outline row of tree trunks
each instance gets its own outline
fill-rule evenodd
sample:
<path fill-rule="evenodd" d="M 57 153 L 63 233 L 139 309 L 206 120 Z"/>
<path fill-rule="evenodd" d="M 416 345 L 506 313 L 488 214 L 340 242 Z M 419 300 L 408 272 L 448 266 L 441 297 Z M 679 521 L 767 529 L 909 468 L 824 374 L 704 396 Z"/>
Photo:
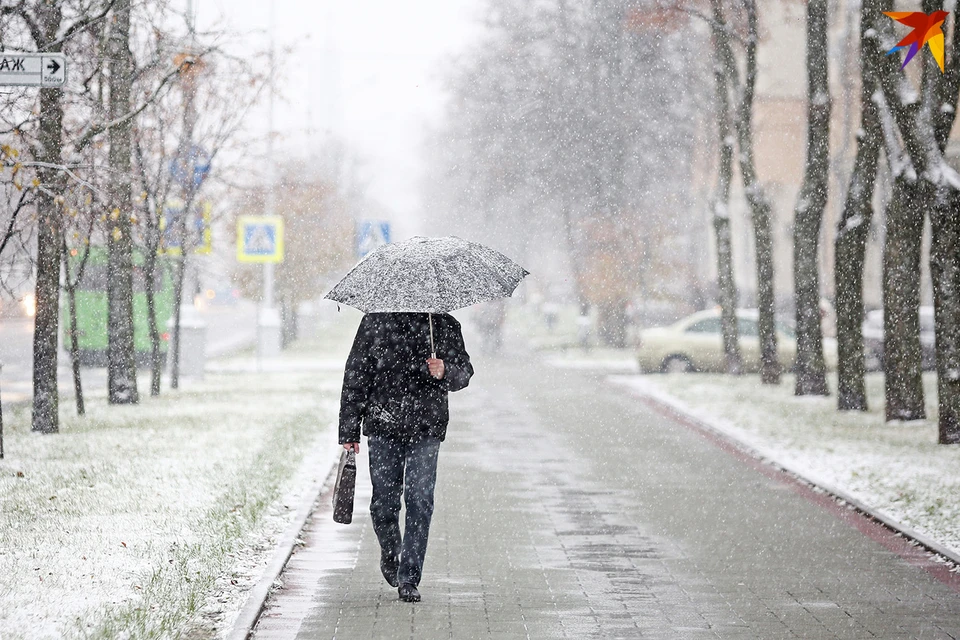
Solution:
<path fill-rule="evenodd" d="M 863 276 L 867 238 L 873 215 L 873 198 L 881 147 L 882 133 L 877 107 L 871 98 L 877 87 L 875 78 L 876 66 L 872 57 L 874 49 L 867 45 L 870 14 L 877 11 L 876 0 L 863 0 L 861 7 L 860 37 L 861 83 L 861 120 L 857 150 L 842 213 L 835 240 L 835 304 L 837 319 L 838 374 L 837 402 L 839 410 L 867 411 L 868 407 L 866 394 L 862 321 L 864 315 L 863 292 Z"/>
<path fill-rule="evenodd" d="M 37 215 L 36 308 L 33 348 L 33 400 L 32 431 L 52 433 L 59 431 L 59 397 L 57 380 L 60 289 L 60 272 L 62 253 L 61 204 L 55 194 L 63 194 L 65 186 L 65 175 L 57 167 L 61 166 L 63 105 L 61 89 L 40 89 L 40 122 L 38 159 L 46 165 L 38 170 L 42 188 L 37 195 Z M 56 42 L 62 20 L 62 7 L 60 3 L 37 2 L 36 19 L 44 42 L 34 42 L 38 48 L 49 42 Z M 53 45 L 47 51 L 60 51 L 60 45 Z"/>
<path fill-rule="evenodd" d="M 806 64 L 808 76 L 807 89 L 808 114 L 807 121 L 807 143 L 805 169 L 795 211 L 794 238 L 794 286 L 797 348 L 795 386 L 795 395 L 828 395 L 823 352 L 820 308 L 819 249 L 819 240 L 823 215 L 827 202 L 829 178 L 829 140 L 831 103 L 829 91 L 827 37 L 828 0 L 809 0 L 807 4 L 807 47 Z"/>
<path fill-rule="evenodd" d="M 111 404 L 133 404 L 139 401 L 135 355 L 133 307 L 133 242 L 131 218 L 133 214 L 132 191 L 131 135 L 132 120 L 127 121 L 109 128 L 109 164 L 112 170 L 109 185 L 111 211 L 107 233 L 108 239 L 107 289 L 108 301 L 108 399 Z M 110 76 L 109 121 L 120 120 L 131 111 L 132 57 L 129 45 L 130 31 L 130 0 L 118 0 L 115 6 L 107 44 Z"/>

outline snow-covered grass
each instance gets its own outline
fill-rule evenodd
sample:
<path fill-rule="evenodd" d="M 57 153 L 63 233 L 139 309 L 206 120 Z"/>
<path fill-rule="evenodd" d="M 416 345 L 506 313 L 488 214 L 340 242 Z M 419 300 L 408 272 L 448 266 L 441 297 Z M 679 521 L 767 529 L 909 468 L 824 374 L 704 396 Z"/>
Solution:
<path fill-rule="evenodd" d="M 136 638 L 213 637 L 227 632 L 247 590 L 257 581 L 277 538 L 291 520 L 304 475 L 328 473 L 336 440 L 334 433 L 342 363 L 348 350 L 352 316 L 347 314 L 318 341 L 296 347 L 293 353 L 257 374 L 249 358 L 223 362 L 203 382 L 186 381 L 178 392 L 165 391 L 160 398 L 143 397 L 140 406 L 108 407 L 103 396 L 90 398 L 86 418 L 76 418 L 69 403 L 63 403 L 60 434 L 42 435 L 29 432 L 29 414 L 25 409 L 6 416 L 6 458 L 0 465 L 0 638 Z"/>
<path fill-rule="evenodd" d="M 794 397 L 792 376 L 786 374 L 780 386 L 763 386 L 755 375 L 738 377 L 698 374 L 664 375 L 613 376 L 612 381 L 658 397 L 685 410 L 757 450 L 761 455 L 786 465 L 810 479 L 837 488 L 916 531 L 926 535 L 960 553 L 960 447 L 937 445 L 936 423 L 932 420 L 886 425 L 883 420 L 883 375 L 868 374 L 869 412 L 836 412 L 836 397 Z M 931 373 L 924 376 L 928 416 L 936 417 L 935 379 Z M 830 384 L 836 390 L 836 377 Z"/>

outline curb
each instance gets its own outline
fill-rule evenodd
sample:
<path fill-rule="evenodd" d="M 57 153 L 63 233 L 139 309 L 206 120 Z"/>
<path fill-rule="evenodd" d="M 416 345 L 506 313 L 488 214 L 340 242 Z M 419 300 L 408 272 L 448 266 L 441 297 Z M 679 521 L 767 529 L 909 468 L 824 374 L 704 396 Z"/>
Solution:
<path fill-rule="evenodd" d="M 339 455 L 339 450 L 331 469 L 322 480 L 314 480 L 298 507 L 294 520 L 284 533 L 271 559 L 256 585 L 250 591 L 245 603 L 234 621 L 232 629 L 227 636 L 227 640 L 247 640 L 251 635 L 260 618 L 272 589 L 293 553 L 300 538 L 300 533 L 315 510 L 320 499 L 335 480 Z"/>
<path fill-rule="evenodd" d="M 770 457 L 727 432 L 692 414 L 682 406 L 652 394 L 644 390 L 634 388 L 629 391 L 641 396 L 644 402 L 654 408 L 678 417 L 746 455 L 790 476 L 797 481 L 824 493 L 833 498 L 848 504 L 859 513 L 906 539 L 919 545 L 929 552 L 945 559 L 956 566 L 960 566 L 960 554 L 933 539 L 910 528 L 891 517 L 879 511 L 843 490 L 818 480 L 813 479 L 790 465 Z"/>

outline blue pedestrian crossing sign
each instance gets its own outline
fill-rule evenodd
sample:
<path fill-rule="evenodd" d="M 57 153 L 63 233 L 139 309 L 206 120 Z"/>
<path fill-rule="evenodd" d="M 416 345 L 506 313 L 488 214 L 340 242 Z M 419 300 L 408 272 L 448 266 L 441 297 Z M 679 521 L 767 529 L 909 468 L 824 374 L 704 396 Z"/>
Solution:
<path fill-rule="evenodd" d="M 283 220 L 278 216 L 240 216 L 237 222 L 237 261 L 245 263 L 278 263 L 283 261 L 284 255 Z"/>
<path fill-rule="evenodd" d="M 363 258 L 377 248 L 390 243 L 390 223 L 383 221 L 362 221 L 357 223 L 356 231 L 357 247 L 357 253 L 359 258 Z"/>

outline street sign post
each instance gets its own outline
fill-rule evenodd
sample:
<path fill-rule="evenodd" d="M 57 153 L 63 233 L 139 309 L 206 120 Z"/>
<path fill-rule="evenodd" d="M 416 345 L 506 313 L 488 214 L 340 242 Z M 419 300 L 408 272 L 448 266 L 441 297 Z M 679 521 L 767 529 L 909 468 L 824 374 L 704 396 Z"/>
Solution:
<path fill-rule="evenodd" d="M 212 252 L 212 203 L 206 200 L 194 202 L 193 209 L 185 224 L 186 243 L 193 253 L 206 256 Z M 180 216 L 184 214 L 184 206 L 182 201 L 178 199 L 171 199 L 164 205 L 160 220 L 160 230 L 161 236 L 158 253 L 177 256 L 183 254 L 177 234 Z"/>
<path fill-rule="evenodd" d="M 283 220 L 278 216 L 240 216 L 237 222 L 237 261 L 244 263 L 278 263 L 283 261 L 284 255 Z"/>
<path fill-rule="evenodd" d="M 2 52 L 0 56 L 0 85 L 7 86 L 34 86 L 44 88 L 59 88 L 65 85 L 67 61 L 66 56 L 61 53 L 50 53 Z"/>
<path fill-rule="evenodd" d="M 212 252 L 212 203 L 206 200 L 194 202 L 193 212 L 185 223 L 186 239 L 186 244 L 195 254 L 208 255 Z M 177 232 L 180 217 L 184 211 L 184 203 L 178 199 L 172 199 L 165 204 L 160 220 L 160 226 L 161 238 L 158 253 L 179 256 L 182 252 Z"/>

